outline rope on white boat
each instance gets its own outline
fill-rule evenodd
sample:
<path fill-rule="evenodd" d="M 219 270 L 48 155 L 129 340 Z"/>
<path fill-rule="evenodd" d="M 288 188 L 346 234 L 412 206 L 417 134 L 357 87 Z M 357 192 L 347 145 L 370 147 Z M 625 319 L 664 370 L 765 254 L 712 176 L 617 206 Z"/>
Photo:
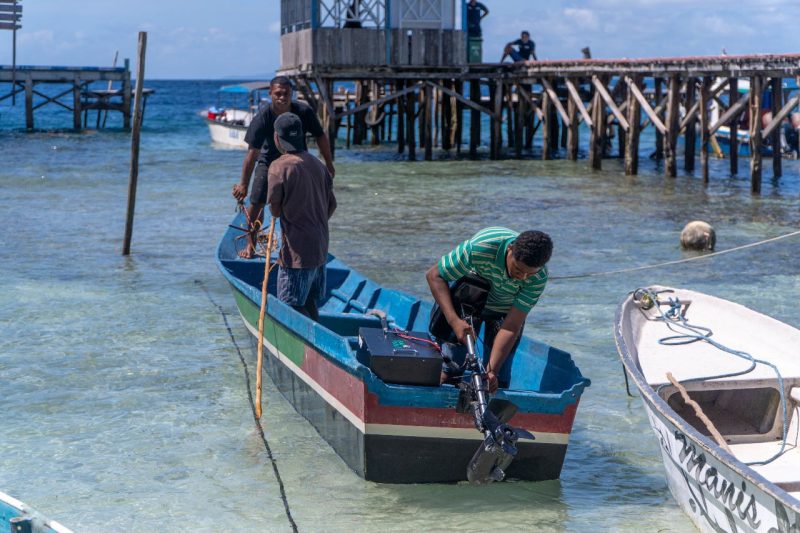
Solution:
<path fill-rule="evenodd" d="M 750 366 L 744 370 L 736 372 L 685 379 L 679 383 L 687 383 L 707 381 L 739 376 L 752 372 L 758 364 L 766 365 L 773 369 L 777 377 L 782 410 L 782 440 L 780 450 L 767 460 L 745 463 L 749 465 L 765 465 L 780 457 L 786 450 L 786 445 L 788 429 L 788 408 L 783 379 L 778 367 L 769 361 L 758 359 L 746 352 L 730 348 L 712 339 L 713 332 L 710 328 L 689 324 L 682 311 L 683 305 L 679 298 L 668 298 L 667 302 L 658 299 L 658 295 L 668 291 L 661 291 L 657 293 L 649 289 L 637 289 L 634 293 L 640 291 L 656 305 L 652 305 L 659 313 L 659 317 L 647 319 L 665 322 L 666 327 L 677 334 L 659 339 L 659 344 L 672 346 L 689 344 L 700 341 L 708 343 L 720 350 L 750 362 Z M 657 390 L 659 394 L 669 384 L 662 384 Z M 669 307 L 666 312 L 661 307 L 665 305 Z"/>
<path fill-rule="evenodd" d="M 298 532 L 297 526 L 292 516 L 284 485 L 275 459 L 259 418 L 256 414 L 256 407 L 253 398 L 252 390 L 248 366 L 228 320 L 228 315 L 222 307 L 213 298 L 205 285 L 199 280 L 195 280 L 195 284 L 200 286 L 213 306 L 216 307 L 222 317 L 226 328 L 244 369 L 245 379 L 248 399 L 250 404 L 256 426 L 272 466 L 275 477 L 278 484 L 281 498 L 290 527 L 294 533 Z"/>
<path fill-rule="evenodd" d="M 800 229 L 787 234 L 732 248 L 725 250 L 678 260 L 674 260 L 655 264 L 615 270 L 564 276 L 552 276 L 548 278 L 551 280 L 568 280 L 609 275 L 652 269 L 710 258 L 725 254 L 739 251 L 750 248 L 759 246 L 795 236 L 800 235 Z"/>

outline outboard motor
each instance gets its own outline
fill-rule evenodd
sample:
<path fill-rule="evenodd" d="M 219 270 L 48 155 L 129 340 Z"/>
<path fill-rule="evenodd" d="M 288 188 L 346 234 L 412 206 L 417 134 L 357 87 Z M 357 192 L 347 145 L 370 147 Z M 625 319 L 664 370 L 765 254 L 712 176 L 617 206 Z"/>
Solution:
<path fill-rule="evenodd" d="M 498 399 L 487 400 L 489 394 L 485 372 L 476 354 L 474 339 L 471 334 L 467 336 L 467 348 L 466 369 L 472 372 L 470 378 L 460 384 L 461 391 L 457 408 L 461 412 L 471 411 L 473 416 L 476 429 L 484 434 L 484 440 L 473 456 L 467 467 L 467 478 L 471 484 L 485 484 L 504 479 L 506 470 L 517 454 L 516 441 L 521 438 L 535 440 L 535 436 L 526 430 L 509 426 L 506 422 L 511 419 L 518 408 L 510 401 Z M 471 316 L 466 319 L 471 323 Z"/>

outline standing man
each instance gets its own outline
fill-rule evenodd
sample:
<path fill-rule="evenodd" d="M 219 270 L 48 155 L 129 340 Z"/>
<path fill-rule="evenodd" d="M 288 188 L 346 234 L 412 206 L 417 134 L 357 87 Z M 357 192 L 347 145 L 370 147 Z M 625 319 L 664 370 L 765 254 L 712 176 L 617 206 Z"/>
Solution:
<path fill-rule="evenodd" d="M 278 262 L 277 297 L 314 321 L 318 321 L 318 301 L 323 297 L 326 283 L 326 266 L 329 243 L 329 230 L 328 221 L 336 208 L 336 200 L 333 191 L 333 177 L 322 162 L 306 150 L 304 132 L 301 118 L 293 113 L 283 113 L 274 122 L 274 144 L 282 155 L 269 167 L 267 199 L 272 216 L 280 218 L 282 241 Z"/>
<path fill-rule="evenodd" d="M 298 116 L 302 123 L 304 132 L 309 133 L 315 138 L 320 153 L 331 176 L 335 176 L 330 144 L 316 115 L 309 105 L 292 100 L 293 88 L 289 79 L 283 76 L 279 76 L 271 80 L 269 92 L 271 99 L 271 104 L 260 111 L 253 117 L 245 136 L 245 141 L 249 148 L 244 160 L 240 182 L 233 187 L 233 196 L 240 202 L 245 201 L 250 183 L 251 175 L 255 166 L 255 176 L 250 194 L 250 205 L 248 209 L 248 218 L 253 223 L 263 215 L 267 192 L 267 177 L 270 166 L 281 155 L 274 141 L 274 122 L 282 114 L 290 112 Z M 255 242 L 249 237 L 247 245 L 239 254 L 242 258 L 251 259 L 255 252 Z M 306 150 L 305 136 L 302 140 L 302 149 Z"/>
<path fill-rule="evenodd" d="M 481 20 L 489 14 L 488 8 L 482 3 L 475 0 L 469 0 L 466 7 L 467 29 L 468 37 L 482 37 Z"/>
<path fill-rule="evenodd" d="M 533 57 L 533 60 L 538 60 L 535 53 L 535 43 L 530 39 L 530 35 L 528 31 L 522 31 L 520 38 L 515 41 L 507 43 L 501 63 L 505 59 L 506 55 L 510 56 L 513 61 L 526 61 Z M 513 46 L 517 46 L 517 50 L 514 50 Z"/>
<path fill-rule="evenodd" d="M 520 340 L 527 315 L 536 304 L 545 287 L 548 277 L 546 265 L 551 256 L 553 246 L 550 237 L 541 231 L 527 231 L 520 233 L 501 227 L 488 227 L 459 245 L 428 270 L 426 276 L 433 297 L 458 340 L 463 345 L 471 328 L 455 308 L 448 284 L 473 272 L 490 282 L 491 286 L 483 312 L 475 324 L 474 335 L 479 331 L 481 321 L 484 325 L 483 363 L 486 370 L 490 391 L 494 392 L 498 386 L 507 388 L 510 382 L 513 357 Z M 460 364 L 466 355 L 464 346 L 444 344 L 443 351 Z M 444 365 L 441 378 L 443 383 L 457 374 Z"/>

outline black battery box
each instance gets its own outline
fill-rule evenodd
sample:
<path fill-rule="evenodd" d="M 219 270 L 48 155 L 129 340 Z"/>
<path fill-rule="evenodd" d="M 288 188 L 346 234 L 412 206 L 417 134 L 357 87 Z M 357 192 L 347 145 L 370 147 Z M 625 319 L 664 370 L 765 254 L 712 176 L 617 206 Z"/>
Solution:
<path fill-rule="evenodd" d="M 361 327 L 359 331 L 359 349 L 364 351 L 368 354 L 369 366 L 374 373 L 386 383 L 429 386 L 438 386 L 440 382 L 440 376 L 442 365 L 441 355 L 432 344 L 426 342 L 407 338 L 412 337 L 429 340 L 429 335 L 424 332 L 410 332 L 403 337 L 393 332 L 384 333 L 382 328 L 365 328 Z"/>

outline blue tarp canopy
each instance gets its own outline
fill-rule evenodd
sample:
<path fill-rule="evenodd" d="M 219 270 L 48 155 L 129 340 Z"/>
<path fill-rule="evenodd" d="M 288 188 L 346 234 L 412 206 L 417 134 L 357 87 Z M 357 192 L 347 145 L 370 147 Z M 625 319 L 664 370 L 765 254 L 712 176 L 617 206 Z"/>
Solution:
<path fill-rule="evenodd" d="M 227 85 L 220 88 L 219 92 L 225 93 L 248 94 L 254 91 L 269 89 L 270 81 L 256 81 L 254 82 L 248 82 L 232 85 Z"/>

